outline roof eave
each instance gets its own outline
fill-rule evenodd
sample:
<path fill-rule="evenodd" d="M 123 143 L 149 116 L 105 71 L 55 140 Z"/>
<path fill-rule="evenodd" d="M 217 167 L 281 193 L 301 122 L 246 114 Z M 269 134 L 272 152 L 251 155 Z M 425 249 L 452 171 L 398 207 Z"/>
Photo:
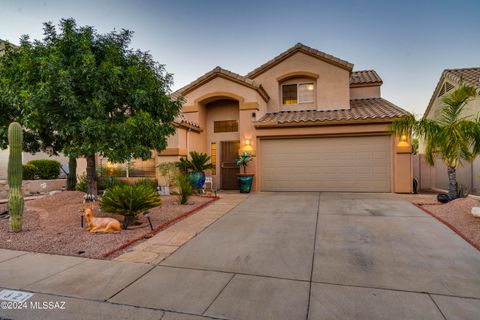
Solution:
<path fill-rule="evenodd" d="M 322 126 L 349 125 L 354 124 L 381 124 L 390 123 L 404 117 L 391 117 L 387 118 L 362 119 L 344 120 L 340 120 L 310 121 L 286 122 L 271 122 L 257 123 L 253 126 L 258 129 L 279 128 L 305 127 Z"/>

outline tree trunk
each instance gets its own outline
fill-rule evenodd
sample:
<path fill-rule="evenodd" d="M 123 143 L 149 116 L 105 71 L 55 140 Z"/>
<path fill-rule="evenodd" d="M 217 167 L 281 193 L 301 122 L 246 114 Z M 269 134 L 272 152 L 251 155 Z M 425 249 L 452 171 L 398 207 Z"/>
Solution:
<path fill-rule="evenodd" d="M 457 187 L 456 172 L 456 168 L 454 167 L 448 167 L 448 178 L 449 182 L 448 187 L 448 193 L 450 200 L 456 199 L 457 197 Z"/>
<path fill-rule="evenodd" d="M 87 166 L 86 170 L 87 174 L 87 193 L 90 194 L 97 195 L 97 182 L 98 178 L 97 177 L 96 168 L 95 155 L 90 155 L 86 157 L 87 162 Z"/>
<path fill-rule="evenodd" d="M 67 178 L 67 190 L 72 191 L 74 191 L 76 187 L 77 179 L 76 173 L 77 163 L 77 159 L 73 157 L 70 157 L 68 167 L 69 165 L 69 172 Z"/>

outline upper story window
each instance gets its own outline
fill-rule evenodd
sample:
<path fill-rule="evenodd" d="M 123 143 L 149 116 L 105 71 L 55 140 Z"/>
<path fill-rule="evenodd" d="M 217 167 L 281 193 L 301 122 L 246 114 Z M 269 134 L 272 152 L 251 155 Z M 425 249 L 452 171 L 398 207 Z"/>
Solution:
<path fill-rule="evenodd" d="M 238 132 L 238 121 L 236 120 L 225 120 L 223 121 L 214 121 L 214 133 L 229 132 Z"/>
<path fill-rule="evenodd" d="M 300 82 L 298 83 L 290 83 L 281 85 L 282 101 L 282 105 L 300 104 L 309 103 L 314 103 L 315 95 L 315 86 L 313 82 Z"/>

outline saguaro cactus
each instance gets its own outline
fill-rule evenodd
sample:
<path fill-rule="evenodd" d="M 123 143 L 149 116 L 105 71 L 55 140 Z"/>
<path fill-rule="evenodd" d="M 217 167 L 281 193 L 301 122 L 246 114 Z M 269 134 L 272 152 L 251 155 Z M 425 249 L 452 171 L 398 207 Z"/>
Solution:
<path fill-rule="evenodd" d="M 22 128 L 19 123 L 14 122 L 9 125 L 8 132 L 9 152 L 8 173 L 9 195 L 8 207 L 10 218 L 10 228 L 12 232 L 20 232 L 22 229 L 22 223 L 24 204 L 24 200 L 22 190 L 22 157 L 23 137 Z"/>

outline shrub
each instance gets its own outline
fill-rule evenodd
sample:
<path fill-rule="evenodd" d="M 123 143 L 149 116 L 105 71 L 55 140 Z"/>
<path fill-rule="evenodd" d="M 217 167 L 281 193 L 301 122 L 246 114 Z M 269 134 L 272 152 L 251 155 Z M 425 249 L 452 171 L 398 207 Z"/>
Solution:
<path fill-rule="evenodd" d="M 84 174 L 78 177 L 77 178 L 76 190 L 79 191 L 87 193 L 87 182 L 86 175 Z"/>
<path fill-rule="evenodd" d="M 55 160 L 32 160 L 27 163 L 28 164 L 33 165 L 37 168 L 37 172 L 36 175 L 41 179 L 56 179 L 59 175 L 60 173 L 61 163 Z"/>
<path fill-rule="evenodd" d="M 150 188 L 156 191 L 157 189 L 158 184 L 156 180 L 150 179 L 145 179 L 147 178 L 143 179 L 142 179 L 136 182 L 135 185 L 142 185 Z"/>
<path fill-rule="evenodd" d="M 191 182 L 189 178 L 185 173 L 179 172 L 176 176 L 176 184 L 178 185 L 180 202 L 182 204 L 187 204 L 189 197 L 192 195 L 193 191 Z"/>
<path fill-rule="evenodd" d="M 124 221 L 123 225 L 124 229 L 133 224 L 137 215 L 149 209 L 160 205 L 161 201 L 160 197 L 155 190 L 148 186 L 144 185 L 124 185 L 115 186 L 107 190 L 101 199 L 100 206 L 103 211 L 115 214 L 119 214 L 124 216 Z"/>
<path fill-rule="evenodd" d="M 36 175 L 37 175 L 38 168 L 35 165 L 31 164 L 26 164 L 22 166 L 23 176 L 23 180 L 34 180 Z"/>

